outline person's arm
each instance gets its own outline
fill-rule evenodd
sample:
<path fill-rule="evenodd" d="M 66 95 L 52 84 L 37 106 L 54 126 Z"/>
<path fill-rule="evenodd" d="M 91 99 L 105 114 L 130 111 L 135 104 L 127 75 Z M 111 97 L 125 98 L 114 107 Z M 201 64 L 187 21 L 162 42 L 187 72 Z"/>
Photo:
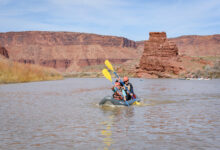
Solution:
<path fill-rule="evenodd" d="M 114 85 L 111 89 L 114 93 L 115 92 Z"/>
<path fill-rule="evenodd" d="M 133 96 L 134 92 L 132 84 L 130 82 L 130 95 Z"/>
<path fill-rule="evenodd" d="M 120 77 L 118 77 L 117 79 L 116 77 L 116 82 L 119 82 L 120 84 L 121 79 L 120 81 Z"/>
<path fill-rule="evenodd" d="M 122 88 L 122 92 L 124 99 L 125 101 L 126 99 L 126 93 Z"/>

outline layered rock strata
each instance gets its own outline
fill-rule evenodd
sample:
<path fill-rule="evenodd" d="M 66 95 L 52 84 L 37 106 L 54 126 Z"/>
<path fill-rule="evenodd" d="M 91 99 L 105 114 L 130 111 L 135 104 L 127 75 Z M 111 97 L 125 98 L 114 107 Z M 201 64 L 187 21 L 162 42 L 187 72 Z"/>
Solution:
<path fill-rule="evenodd" d="M 181 69 L 181 68 L 178 64 L 178 49 L 175 43 L 168 40 L 165 32 L 150 32 L 149 35 L 149 40 L 145 42 L 143 55 L 142 55 L 139 66 L 140 67 L 138 71 L 139 76 L 145 76 L 152 75 L 156 77 L 167 77 L 167 74 L 173 74 L 177 75 Z"/>
<path fill-rule="evenodd" d="M 14 32 L 0 33 L 0 44 L 7 48 L 9 52 L 10 56 L 12 60 L 24 63 L 37 64 L 44 66 L 51 67 L 55 68 L 60 71 L 66 71 L 67 69 L 73 71 L 78 69 L 75 68 L 81 68 L 85 66 L 96 65 L 103 64 L 104 60 L 108 59 L 112 60 L 112 63 L 122 63 L 128 60 L 134 59 L 138 58 L 136 42 L 122 37 L 108 36 L 104 36 L 100 35 L 83 33 L 67 32 L 49 32 L 31 31 L 26 32 Z"/>
<path fill-rule="evenodd" d="M 171 41 L 175 42 L 178 47 L 180 56 L 181 55 L 194 56 L 203 56 L 201 57 L 210 56 L 220 56 L 220 34 L 218 34 L 214 35 L 200 36 L 196 35 L 180 36 L 180 37 L 168 39 Z"/>

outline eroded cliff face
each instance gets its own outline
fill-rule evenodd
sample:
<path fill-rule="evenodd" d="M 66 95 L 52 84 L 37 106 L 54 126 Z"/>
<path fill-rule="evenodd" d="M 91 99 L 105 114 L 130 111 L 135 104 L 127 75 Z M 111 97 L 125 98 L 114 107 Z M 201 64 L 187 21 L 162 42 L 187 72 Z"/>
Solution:
<path fill-rule="evenodd" d="M 175 43 L 168 40 L 165 32 L 150 32 L 149 40 L 145 42 L 143 55 L 142 55 L 139 66 L 138 75 L 141 77 L 165 77 L 169 77 L 169 74 L 179 75 L 178 74 L 181 69 L 183 69 L 179 66 L 178 59 L 178 49 Z"/>
<path fill-rule="evenodd" d="M 176 43 L 177 47 L 178 45 L 180 55 L 195 56 L 219 56 L 220 54 L 220 34 L 215 34 L 217 35 L 200 36 L 196 35 L 183 36 L 175 38 L 170 38 L 169 40 Z"/>
<path fill-rule="evenodd" d="M 9 58 L 8 52 L 4 47 L 0 46 L 0 55 L 5 56 L 3 57 Z"/>
<path fill-rule="evenodd" d="M 12 45 L 22 45 L 26 44 L 31 45 L 42 45 L 46 46 L 61 45 L 97 45 L 113 47 L 113 46 L 118 47 L 131 47 L 135 48 L 136 47 L 136 43 L 135 42 L 122 37 L 110 36 L 105 36 L 94 34 L 83 33 L 71 32 L 55 32 L 35 31 L 28 31 L 26 32 L 14 32 L 0 33 L 0 43 L 5 46 Z"/>
<path fill-rule="evenodd" d="M 49 32 L 32 31 L 28 32 L 16 32 L 0 33 L 0 44 L 7 48 L 10 56 L 12 60 L 24 63 L 37 64 L 44 66 L 52 67 L 57 69 L 61 71 L 74 71 L 78 69 L 83 66 L 96 65 L 102 64 L 105 59 L 110 59 L 114 63 L 122 63 L 128 60 L 137 59 L 138 57 L 136 46 L 135 42 L 122 37 L 109 36 L 105 36 L 93 34 L 80 33 L 68 32 Z"/>

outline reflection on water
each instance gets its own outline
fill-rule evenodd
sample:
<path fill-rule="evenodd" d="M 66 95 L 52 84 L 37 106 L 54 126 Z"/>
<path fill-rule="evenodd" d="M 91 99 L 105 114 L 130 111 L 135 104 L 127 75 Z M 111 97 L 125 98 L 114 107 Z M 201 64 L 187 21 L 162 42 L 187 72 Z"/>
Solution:
<path fill-rule="evenodd" d="M 142 100 L 141 104 L 137 106 L 115 106 L 111 105 L 103 106 L 98 106 L 99 101 L 105 96 L 112 94 L 110 89 L 111 85 L 106 79 L 67 79 L 62 81 L 39 82 L 18 84 L 0 85 L 0 149 L 32 149 L 69 149 L 141 149 L 220 149 L 220 108 L 220 80 L 200 81 L 189 81 L 170 79 L 161 80 L 139 79 L 131 79 L 136 93 Z"/>
<path fill-rule="evenodd" d="M 104 149 L 106 150 L 110 149 L 114 149 L 114 147 L 111 147 L 112 144 L 116 142 L 117 141 L 114 141 L 112 137 L 115 136 L 120 135 L 117 133 L 122 132 L 116 125 L 117 123 L 118 122 L 124 118 L 129 118 L 134 116 L 134 108 L 132 107 L 121 106 L 107 105 L 102 105 L 104 106 L 100 106 L 100 108 L 103 112 L 105 116 L 108 116 L 106 121 L 100 123 L 106 128 L 103 130 L 101 130 L 101 134 L 104 136 L 103 141 L 103 142 L 105 145 Z M 117 131 L 115 134 L 115 130 Z M 114 133 L 115 135 L 112 134 Z M 126 130 L 128 130 L 127 128 Z M 125 127 L 126 129 L 126 126 Z"/>
<path fill-rule="evenodd" d="M 101 130 L 101 134 L 104 136 L 103 141 L 105 145 L 106 143 L 106 147 L 103 149 L 109 149 L 109 147 L 110 147 L 112 143 L 112 139 L 111 136 L 112 134 L 111 129 L 113 121 L 112 121 L 114 116 L 109 116 L 108 120 L 104 122 L 102 122 L 102 125 L 106 126 L 105 127 L 105 129 L 103 130 Z"/>

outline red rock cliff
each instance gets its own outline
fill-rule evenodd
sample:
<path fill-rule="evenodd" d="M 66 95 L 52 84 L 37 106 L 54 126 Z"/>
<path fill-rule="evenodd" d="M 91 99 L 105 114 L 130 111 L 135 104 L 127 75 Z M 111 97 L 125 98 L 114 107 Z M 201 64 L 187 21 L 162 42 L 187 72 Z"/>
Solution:
<path fill-rule="evenodd" d="M 9 58 L 8 52 L 5 48 L 0 46 L 0 55 L 2 55 L 7 58 Z"/>
<path fill-rule="evenodd" d="M 93 34 L 80 33 L 68 32 L 50 32 L 30 31 L 28 32 L 16 32 L 0 33 L 0 44 L 4 46 L 8 51 L 11 58 L 13 60 L 25 63 L 38 64 L 55 68 L 61 71 L 73 71 L 77 68 L 84 66 L 91 65 L 95 65 L 103 63 L 103 59 L 109 59 L 117 63 L 121 63 L 131 59 L 135 59 L 138 57 L 135 42 L 122 37 L 109 36 L 105 36 Z"/>
<path fill-rule="evenodd" d="M 134 48 L 136 47 L 136 43 L 135 42 L 122 37 L 109 36 L 105 36 L 94 34 L 81 33 L 73 32 L 53 32 L 33 31 L 29 31 L 25 32 L 16 32 L 0 33 L 0 42 L 1 44 L 6 46 L 11 45 L 22 45 L 26 44 L 31 45 L 43 45 L 47 46 L 60 45 L 97 45 L 115 47 L 130 47 Z"/>
<path fill-rule="evenodd" d="M 178 49 L 175 43 L 172 42 L 167 39 L 166 34 L 165 32 L 150 32 L 149 40 L 145 41 L 144 50 L 143 54 L 140 61 L 140 65 L 139 76 L 143 76 L 144 74 L 148 74 L 152 75 L 156 77 L 167 77 L 166 73 L 178 74 L 181 68 L 176 65 L 178 56 Z"/>
<path fill-rule="evenodd" d="M 215 34 L 217 35 L 200 36 L 196 35 L 183 36 L 169 39 L 171 41 L 175 42 L 177 45 L 179 49 L 179 53 L 182 55 L 195 56 L 219 56 L 220 54 L 220 34 Z"/>

